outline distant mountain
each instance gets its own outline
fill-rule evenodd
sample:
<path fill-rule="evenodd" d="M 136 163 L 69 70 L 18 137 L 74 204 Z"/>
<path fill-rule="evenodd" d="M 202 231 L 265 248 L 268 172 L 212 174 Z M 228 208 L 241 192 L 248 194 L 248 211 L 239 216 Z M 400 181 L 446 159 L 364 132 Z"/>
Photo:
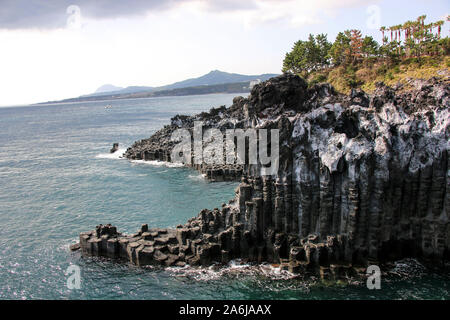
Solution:
<path fill-rule="evenodd" d="M 197 78 L 188 79 L 183 81 L 177 82 L 173 84 L 162 87 L 161 89 L 172 89 L 205 85 L 212 85 L 230 83 L 234 83 L 245 82 L 260 79 L 258 80 L 264 81 L 278 75 L 276 74 L 247 75 L 223 72 L 218 70 L 214 70 L 204 75 Z"/>
<path fill-rule="evenodd" d="M 249 93 L 253 84 L 250 80 L 246 82 L 230 83 L 210 85 L 204 85 L 171 89 L 145 91 L 126 93 L 119 94 L 103 93 L 102 95 L 94 94 L 88 96 L 84 96 L 56 101 L 45 102 L 45 104 L 54 103 L 80 102 L 91 101 L 117 100 L 122 99 L 132 99 L 156 97 L 169 96 L 175 96 L 196 95 L 220 93 Z"/>
<path fill-rule="evenodd" d="M 104 85 L 103 85 L 96 90 L 95 93 L 103 93 L 107 92 L 116 91 L 123 89 L 123 87 L 118 87 L 111 84 L 106 84 Z"/>
<path fill-rule="evenodd" d="M 256 80 L 264 81 L 272 77 L 277 76 L 277 74 L 246 75 L 223 72 L 218 70 L 214 70 L 204 75 L 197 78 L 193 78 L 167 85 L 158 87 L 136 86 L 131 86 L 124 88 L 120 88 L 116 90 L 102 91 L 108 93 L 108 95 L 113 95 L 132 94 L 142 92 L 151 92 L 161 90 L 166 90 L 209 85 L 245 82 Z M 99 91 L 102 85 L 94 94 L 89 94 L 81 97 L 97 96 L 102 95 Z"/>
<path fill-rule="evenodd" d="M 112 85 L 104 85 L 97 89 L 95 93 L 83 95 L 78 98 L 94 97 L 108 95 L 114 95 L 129 94 L 138 92 L 151 91 L 155 88 L 144 86 L 130 86 L 125 88 L 121 87 L 117 87 Z M 99 89 L 101 89 L 106 86 L 111 86 L 111 90 L 103 91 Z"/>
<path fill-rule="evenodd" d="M 90 101 L 116 99 L 133 98 L 157 96 L 193 94 L 219 93 L 222 92 L 248 92 L 251 85 L 250 82 L 259 80 L 264 81 L 279 74 L 244 75 L 224 72 L 218 70 L 214 70 L 206 74 L 197 78 L 193 78 L 167 85 L 158 87 L 136 86 L 131 86 L 124 88 L 116 87 L 110 84 L 102 86 L 94 93 L 74 98 L 57 101 L 52 101 L 47 103 L 69 102 L 78 101 Z M 230 86 L 225 86 L 228 84 L 233 84 Z"/>

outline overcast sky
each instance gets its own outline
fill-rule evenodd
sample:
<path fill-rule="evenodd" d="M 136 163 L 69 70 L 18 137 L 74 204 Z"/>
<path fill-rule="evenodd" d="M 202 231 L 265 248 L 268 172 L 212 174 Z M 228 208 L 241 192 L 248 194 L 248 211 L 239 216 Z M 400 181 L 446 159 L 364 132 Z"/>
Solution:
<path fill-rule="evenodd" d="M 68 98 L 93 92 L 100 86 L 107 83 L 123 87 L 133 85 L 159 86 L 202 75 L 214 69 L 243 74 L 280 73 L 283 57 L 297 39 L 306 39 L 309 33 L 327 33 L 330 41 L 343 29 L 357 28 L 381 41 L 379 25 L 389 26 L 413 19 L 422 14 L 427 14 L 427 21 L 434 21 L 442 18 L 450 12 L 449 0 L 338 0 L 133 0 L 129 1 L 55 0 L 0 0 L 0 105 L 16 105 Z M 448 22 L 444 33 L 448 34 Z"/>

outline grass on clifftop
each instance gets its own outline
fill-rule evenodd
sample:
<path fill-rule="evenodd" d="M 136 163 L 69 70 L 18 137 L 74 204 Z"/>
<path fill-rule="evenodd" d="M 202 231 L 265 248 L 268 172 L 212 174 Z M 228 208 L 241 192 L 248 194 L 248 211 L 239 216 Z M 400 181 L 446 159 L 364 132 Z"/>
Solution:
<path fill-rule="evenodd" d="M 373 92 L 375 88 L 375 83 L 381 81 L 390 86 L 393 86 L 399 83 L 403 85 L 405 89 L 409 88 L 409 79 L 423 79 L 427 80 L 433 77 L 440 78 L 448 78 L 450 75 L 450 56 L 427 56 L 418 58 L 408 58 L 395 63 L 389 63 L 385 61 L 376 59 L 372 60 L 368 59 L 358 64 L 353 64 L 345 66 L 341 65 L 336 67 L 327 68 L 311 73 L 307 78 L 308 83 L 311 85 L 316 83 L 325 82 L 332 84 L 337 91 L 346 94 L 353 88 L 360 88 L 369 93 Z"/>

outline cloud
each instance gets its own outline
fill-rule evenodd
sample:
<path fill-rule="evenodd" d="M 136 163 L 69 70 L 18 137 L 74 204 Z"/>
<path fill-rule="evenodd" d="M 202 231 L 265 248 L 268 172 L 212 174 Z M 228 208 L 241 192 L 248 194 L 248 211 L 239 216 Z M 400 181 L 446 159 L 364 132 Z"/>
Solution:
<path fill-rule="evenodd" d="M 378 0 L 341 0 L 339 1 L 331 0 L 259 0 L 254 2 L 255 7 L 248 10 L 241 10 L 238 14 L 234 14 L 242 20 L 247 27 L 257 25 L 274 23 L 286 25 L 290 27 L 297 28 L 307 25 L 311 25 L 323 23 L 324 19 L 336 16 L 341 9 L 348 9 L 358 7 L 365 7 L 381 2 Z"/>
<path fill-rule="evenodd" d="M 62 28 L 66 26 L 69 15 L 67 12 L 67 8 L 72 5 L 77 5 L 80 9 L 83 17 L 96 19 L 109 18 L 113 18 L 136 15 L 142 15 L 151 10 L 165 10 L 184 0 L 130 0 L 126 1 L 112 0 L 99 0 L 95 1 L 89 0 L 0 0 L 0 29 L 27 29 L 32 28 L 47 29 Z"/>
<path fill-rule="evenodd" d="M 229 11 L 233 12 L 234 11 L 249 10 L 253 10 L 257 9 L 257 1 L 247 0 L 248 1 L 238 0 L 219 0 L 209 1 L 202 1 L 205 5 L 205 9 L 209 11 L 221 12 L 222 11 Z"/>
<path fill-rule="evenodd" d="M 45 29 L 65 28 L 72 12 L 67 13 L 67 8 L 72 5 L 79 7 L 83 18 L 94 19 L 106 19 L 142 15 L 152 12 L 166 11 L 179 8 L 186 4 L 193 4 L 202 12 L 209 12 L 217 14 L 235 14 L 243 19 L 246 24 L 258 24 L 276 21 L 283 21 L 293 26 L 318 23 L 322 21 L 317 16 L 324 12 L 333 12 L 337 9 L 368 5 L 379 1 L 375 0 L 313 0 L 194 0 L 99 0 L 95 1 L 89 0 L 0 0 L 0 29 L 28 29 L 32 28 Z"/>

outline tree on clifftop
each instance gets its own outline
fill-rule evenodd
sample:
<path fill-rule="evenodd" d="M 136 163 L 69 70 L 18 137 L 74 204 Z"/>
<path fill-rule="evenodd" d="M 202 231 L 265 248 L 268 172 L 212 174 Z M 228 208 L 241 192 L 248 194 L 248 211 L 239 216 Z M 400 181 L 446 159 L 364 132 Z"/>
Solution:
<path fill-rule="evenodd" d="M 354 29 L 350 31 L 350 47 L 351 49 L 350 54 L 350 58 L 352 62 L 356 62 L 360 60 L 362 57 L 363 40 L 361 31 Z"/>
<path fill-rule="evenodd" d="M 337 84 L 341 88 L 357 87 L 363 83 L 367 83 L 378 77 L 385 76 L 391 80 L 395 78 L 393 74 L 401 72 L 400 64 L 408 65 L 415 62 L 429 61 L 433 60 L 437 64 L 442 62 L 444 55 L 446 64 L 450 50 L 450 38 L 442 34 L 446 24 L 450 19 L 449 15 L 445 19 L 425 24 L 426 15 L 422 15 L 415 20 L 410 20 L 401 24 L 380 28 L 382 39 L 379 44 L 373 37 L 363 35 L 360 30 L 352 29 L 339 32 L 333 43 L 328 42 L 326 35 L 322 34 L 316 36 L 310 35 L 307 41 L 297 41 L 291 51 L 285 54 L 282 71 L 301 75 L 306 78 L 310 84 L 322 82 L 328 80 Z M 386 72 L 390 67 L 392 72 Z"/>
<path fill-rule="evenodd" d="M 352 30 L 347 30 L 338 34 L 329 52 L 330 57 L 332 58 L 333 64 L 338 65 L 345 64 L 356 63 L 365 58 L 371 56 L 376 56 L 378 51 L 378 43 L 371 37 L 367 36 L 363 39 L 361 31 L 354 29 Z"/>
<path fill-rule="evenodd" d="M 304 41 L 300 40 L 295 43 L 291 51 L 287 53 L 283 62 L 283 72 L 289 72 L 299 74 L 303 76 L 307 76 L 310 73 L 321 69 L 325 67 L 329 64 L 328 53 L 331 47 L 331 43 L 329 43 L 325 34 L 320 34 L 315 37 L 312 35 L 309 36 L 308 41 Z"/>
<path fill-rule="evenodd" d="M 346 61 L 351 50 L 350 45 L 350 31 L 346 30 L 348 31 L 340 32 L 339 32 L 334 43 L 333 44 L 330 50 L 329 54 L 331 58 L 334 65 L 340 65 L 345 63 L 348 61 Z"/>
<path fill-rule="evenodd" d="M 365 58 L 370 57 L 374 57 L 378 55 L 379 48 L 379 44 L 370 36 L 365 36 L 363 40 L 362 47 L 362 51 L 363 55 Z"/>

